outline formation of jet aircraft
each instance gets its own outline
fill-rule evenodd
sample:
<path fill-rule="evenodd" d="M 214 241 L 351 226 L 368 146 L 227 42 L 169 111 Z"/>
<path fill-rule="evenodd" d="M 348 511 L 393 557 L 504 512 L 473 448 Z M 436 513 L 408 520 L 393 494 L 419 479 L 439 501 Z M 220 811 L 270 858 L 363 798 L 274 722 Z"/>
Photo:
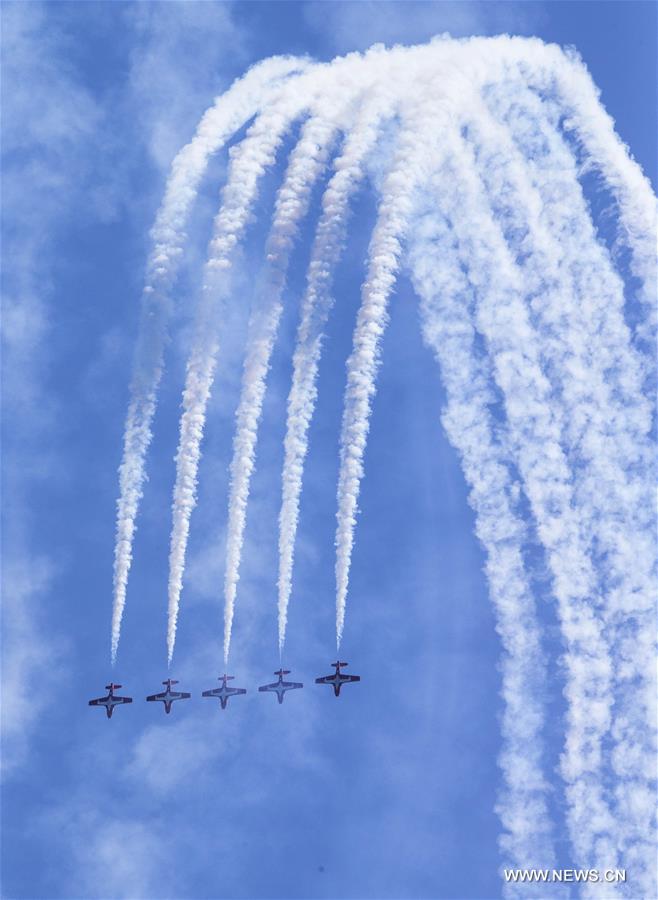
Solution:
<path fill-rule="evenodd" d="M 246 689 L 229 686 L 227 681 L 234 680 L 234 676 L 225 674 L 219 677 L 221 686 L 201 692 L 202 696 L 219 699 L 222 709 L 226 709 L 229 698 L 247 693 Z M 290 674 L 290 670 L 281 668 L 274 673 L 279 679 L 275 682 L 263 685 L 258 688 L 259 692 L 275 692 L 279 704 L 283 703 L 286 691 L 304 688 L 302 682 L 284 681 L 284 676 Z M 173 701 L 191 698 L 191 693 L 172 690 L 172 686 L 178 684 L 177 680 L 169 678 L 162 682 L 166 690 L 146 697 L 147 702 L 161 701 L 164 705 L 165 713 L 170 714 Z M 340 696 L 340 690 L 343 684 L 360 681 L 360 676 L 343 674 L 340 670 L 348 664 L 337 660 L 331 664 L 335 670 L 331 675 L 315 678 L 316 684 L 328 684 L 332 686 L 336 697 Z M 131 697 L 118 696 L 114 692 L 123 686 L 112 683 L 106 686 L 108 695 L 88 701 L 90 706 L 101 706 L 105 708 L 108 719 L 111 718 L 114 706 L 133 702 Z"/>

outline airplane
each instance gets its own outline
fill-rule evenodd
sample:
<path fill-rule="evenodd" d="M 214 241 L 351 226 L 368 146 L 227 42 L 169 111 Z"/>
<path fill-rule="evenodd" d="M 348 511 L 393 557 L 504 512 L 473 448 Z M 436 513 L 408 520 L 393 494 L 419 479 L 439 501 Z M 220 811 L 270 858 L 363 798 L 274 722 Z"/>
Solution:
<path fill-rule="evenodd" d="M 303 688 L 303 683 L 283 681 L 283 675 L 290 674 L 290 670 L 285 670 L 281 669 L 273 673 L 279 677 L 277 682 L 261 686 L 258 688 L 259 692 L 266 692 L 271 691 L 277 693 L 278 701 L 280 705 L 283 701 L 285 692 L 289 690 Z"/>
<path fill-rule="evenodd" d="M 331 675 L 320 677 L 315 679 L 315 683 L 320 684 L 329 684 L 333 686 L 335 696 L 339 697 L 341 686 L 347 683 L 360 681 L 360 676 L 354 675 L 348 675 L 341 673 L 340 668 L 348 665 L 348 663 L 337 661 L 330 664 L 335 668 L 335 672 Z"/>
<path fill-rule="evenodd" d="M 230 696 L 243 694 L 247 693 L 246 689 L 231 687 L 227 686 L 227 681 L 235 678 L 225 674 L 218 679 L 223 681 L 220 687 L 201 692 L 203 697 L 214 697 L 219 698 L 222 710 L 226 708 L 228 700 Z"/>
<path fill-rule="evenodd" d="M 174 701 L 177 700 L 190 698 L 191 694 L 186 692 L 171 691 L 171 686 L 180 682 L 176 680 L 168 679 L 162 682 L 166 687 L 166 691 L 153 695 L 147 696 L 146 700 L 150 702 L 155 701 L 162 701 L 165 707 L 165 711 L 168 715 L 171 711 L 171 706 Z"/>
<path fill-rule="evenodd" d="M 114 706 L 132 702 L 132 698 L 118 696 L 114 694 L 114 690 L 123 687 L 119 684 L 111 683 L 105 686 L 109 693 L 104 697 L 93 699 L 89 701 L 89 706 L 104 706 L 109 720 L 112 716 Z"/>

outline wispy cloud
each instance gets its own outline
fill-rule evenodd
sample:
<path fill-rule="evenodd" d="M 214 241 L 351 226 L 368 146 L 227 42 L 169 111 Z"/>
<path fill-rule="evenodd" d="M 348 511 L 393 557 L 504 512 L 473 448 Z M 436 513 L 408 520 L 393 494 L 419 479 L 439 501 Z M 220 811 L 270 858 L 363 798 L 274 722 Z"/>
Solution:
<path fill-rule="evenodd" d="M 247 63 L 247 34 L 235 23 L 233 3 L 210 4 L 192 1 L 183 3 L 137 4 L 124 8 L 122 13 L 135 37 L 130 56 L 130 95 L 145 126 L 146 146 L 153 162 L 164 175 L 180 148 L 188 142 L 210 99 L 228 88 L 235 66 Z"/>
<path fill-rule="evenodd" d="M 388 45 L 421 43 L 439 34 L 448 33 L 454 37 L 505 32 L 520 34 L 532 33 L 532 29 L 543 16 L 540 4 L 505 4 L 481 2 L 451 2 L 431 3 L 418 0 L 403 3 L 394 3 L 383 0 L 363 0 L 357 3 L 346 0 L 335 0 L 331 3 L 309 2 L 304 4 L 304 20 L 308 27 L 317 34 L 325 45 L 336 52 L 363 50 L 379 42 Z"/>
<path fill-rule="evenodd" d="M 49 385 L 47 374 L 52 359 L 51 342 L 54 316 L 48 305 L 53 291 L 54 249 L 58 230 L 71 221 L 73 199 L 85 196 L 90 217 L 112 217 L 115 207 L 110 193 L 88 182 L 93 169 L 88 147 L 103 115 L 67 60 L 68 37 L 48 21 L 44 8 L 36 4 L 8 4 L 3 10 L 3 335 L 3 418 L 4 529 L 2 578 L 3 590 L 3 762 L 13 768 L 24 761 L 43 701 L 35 688 L 56 661 L 64 678 L 67 670 L 62 658 L 63 641 L 52 634 L 52 607 L 44 602 L 52 592 L 57 563 L 46 551 L 36 549 L 33 534 L 39 512 L 28 506 L 28 493 L 59 471 L 62 463 L 55 427 L 62 406 Z"/>

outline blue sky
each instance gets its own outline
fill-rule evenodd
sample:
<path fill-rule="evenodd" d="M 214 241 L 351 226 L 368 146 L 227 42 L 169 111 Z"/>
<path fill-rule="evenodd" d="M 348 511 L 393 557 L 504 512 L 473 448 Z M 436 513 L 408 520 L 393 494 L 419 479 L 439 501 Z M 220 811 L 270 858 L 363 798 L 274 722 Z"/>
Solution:
<path fill-rule="evenodd" d="M 312 682 L 334 657 L 334 532 L 338 445 L 345 375 L 376 199 L 366 191 L 358 197 L 346 252 L 336 274 L 337 307 L 328 327 L 303 497 L 285 663 L 306 686 L 279 705 L 254 691 L 278 665 L 276 625 L 277 524 L 286 404 L 299 298 L 312 234 L 304 233 L 293 256 L 284 316 L 266 397 L 250 504 L 230 667 L 248 693 L 223 712 L 199 696 L 221 672 L 223 554 L 231 445 L 249 303 L 249 278 L 240 283 L 244 301 L 231 308 L 210 409 L 172 674 L 194 697 L 167 716 L 141 700 L 166 677 L 165 636 L 168 538 L 180 398 L 204 253 L 227 160 L 225 152 L 213 160 L 196 205 L 183 269 L 175 289 L 176 306 L 135 549 L 116 678 L 136 701 L 109 721 L 86 704 L 108 681 L 112 561 L 117 475 L 149 231 L 160 201 L 169 164 L 215 96 L 256 61 L 276 53 L 308 54 L 321 61 L 380 42 L 418 43 L 438 33 L 532 35 L 578 48 L 622 137 L 656 188 L 656 6 L 652 3 L 55 3 L 3 3 L 3 567 L 2 889 L 11 898 L 491 898 L 501 896 L 496 799 L 499 786 L 500 648 L 461 465 L 440 424 L 444 392 L 434 358 L 421 341 L 416 298 L 404 275 L 393 294 L 368 448 L 342 651 L 362 683 L 345 689 L 339 701 Z M 266 179 L 244 250 L 245 272 L 258 265 L 281 167 Z M 554 797 L 559 863 L 570 865 L 560 796 Z M 556 765 L 562 737 L 556 725 L 549 746 L 549 764 Z M 560 707 L 560 673 L 552 670 L 550 701 Z M 318 191 L 308 221 L 317 218 Z"/>

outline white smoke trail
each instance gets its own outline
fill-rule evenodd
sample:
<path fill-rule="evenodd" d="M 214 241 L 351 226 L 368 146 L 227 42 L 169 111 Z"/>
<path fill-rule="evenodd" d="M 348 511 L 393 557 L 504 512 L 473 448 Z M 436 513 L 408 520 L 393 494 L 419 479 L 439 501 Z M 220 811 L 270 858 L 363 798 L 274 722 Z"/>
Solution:
<path fill-rule="evenodd" d="M 505 394 L 510 436 L 542 541 L 547 551 L 554 579 L 554 589 L 562 610 L 563 625 L 570 649 L 566 662 L 569 673 L 567 693 L 572 699 L 571 716 L 587 704 L 590 721 L 582 724 L 572 721 L 567 743 L 567 751 L 581 775 L 587 772 L 600 776 L 601 741 L 609 726 L 610 708 L 610 659 L 601 626 L 590 605 L 590 598 L 596 595 L 596 584 L 590 561 L 585 550 L 580 518 L 574 511 L 571 475 L 560 445 L 561 431 L 558 413 L 550 400 L 551 388 L 541 367 L 536 337 L 521 299 L 523 286 L 499 237 L 493 228 L 479 234 L 477 258 L 473 259 L 473 240 L 468 238 L 472 265 L 487 274 L 486 287 L 479 292 L 478 324 L 488 341 L 493 355 L 497 382 Z M 595 849 L 590 817 L 589 821 L 572 822 L 572 837 L 578 844 L 584 859 Z M 587 810 L 597 814 L 609 827 L 611 820 L 600 786 L 589 793 Z M 474 197 L 472 206 L 468 204 L 466 215 L 477 217 L 477 205 Z M 588 644 L 586 655 L 578 648 L 584 637 Z M 461 208 L 466 207 L 463 189 L 460 193 Z M 600 864 L 611 864 L 609 855 Z"/>
<path fill-rule="evenodd" d="M 647 896 L 658 896 L 658 876 L 655 853 L 658 828 L 656 813 L 656 746 L 658 681 L 655 666 L 656 579 L 655 504 L 653 497 L 656 472 L 654 449 L 649 443 L 650 413 L 642 397 L 637 370 L 642 362 L 651 397 L 655 395 L 656 373 L 655 363 L 657 303 L 656 201 L 648 181 L 614 131 L 614 123 L 598 102 L 598 93 L 583 65 L 575 59 L 576 77 L 570 76 L 563 64 L 556 67 L 561 88 L 560 99 L 573 110 L 566 127 L 572 129 L 587 157 L 588 165 L 599 172 L 619 205 L 617 239 L 631 251 L 631 269 L 643 286 L 637 298 L 643 305 L 644 319 L 636 329 L 645 360 L 636 359 L 629 345 L 622 314 L 622 288 L 618 279 L 607 279 L 598 259 L 592 259 L 587 278 L 581 274 L 593 321 L 592 333 L 598 339 L 597 358 L 601 359 L 603 383 L 611 383 L 611 402 L 601 419 L 602 442 L 588 441 L 592 457 L 596 457 L 587 488 L 581 491 L 582 502 L 589 506 L 594 535 L 599 544 L 606 589 L 605 624 L 614 641 L 615 681 L 612 764 L 616 779 L 614 790 L 619 828 L 615 837 L 623 859 L 633 866 L 633 890 Z M 610 469 L 597 454 L 612 439 L 618 452 L 618 469 Z M 600 301 L 592 311 L 592 297 Z M 581 262 L 574 270 L 582 274 Z"/>
<path fill-rule="evenodd" d="M 505 703 L 501 726 L 504 744 L 498 760 L 505 782 L 496 807 L 504 829 L 499 841 L 505 865 L 522 868 L 535 860 L 545 860 L 545 866 L 554 866 L 553 829 L 547 802 L 549 787 L 543 771 L 544 686 L 546 671 L 535 604 L 523 562 L 522 547 L 527 538 L 525 525 L 516 511 L 520 484 L 510 476 L 507 453 L 494 436 L 496 428 L 488 406 L 496 400 L 491 389 L 491 371 L 474 351 L 475 332 L 471 321 L 472 291 L 456 259 L 454 240 L 443 217 L 430 210 L 415 218 L 410 242 L 409 260 L 414 287 L 421 300 L 421 315 L 424 339 L 439 360 L 448 403 L 441 419 L 450 439 L 459 452 L 470 491 L 469 500 L 476 513 L 476 532 L 487 551 L 486 573 L 504 652 L 502 660 L 502 693 Z M 444 185 L 435 177 L 424 186 L 424 193 L 439 204 Z M 533 888 L 523 887 L 526 897 Z"/>
<path fill-rule="evenodd" d="M 354 54 L 334 61 L 330 66 L 318 65 L 285 87 L 253 126 L 247 139 L 236 149 L 228 183 L 224 191 L 222 208 L 218 215 L 207 268 L 209 272 L 226 272 L 230 267 L 231 254 L 245 226 L 254 196 L 258 174 L 273 162 L 274 154 L 290 124 L 304 112 L 315 109 L 321 97 L 323 110 L 330 94 L 342 98 L 342 103 L 368 89 L 377 77 L 385 51 L 379 46 L 364 55 Z M 205 282 L 198 320 L 198 337 L 189 363 L 177 459 L 177 472 L 173 506 L 173 522 L 170 549 L 169 601 L 167 643 L 169 661 L 173 653 L 191 511 L 195 504 L 196 477 L 207 402 L 213 378 L 218 347 L 211 294 L 220 290 L 222 285 Z M 225 651 L 227 653 L 234 591 L 228 582 L 226 608 Z M 240 527 L 239 504 L 235 502 L 235 535 Z M 235 553 L 230 558 L 231 575 L 236 572 Z M 234 540 L 232 548 L 239 544 Z"/>
<path fill-rule="evenodd" d="M 317 394 L 316 383 L 324 328 L 333 300 L 331 292 L 331 276 L 340 254 L 345 237 L 349 200 L 362 178 L 364 162 L 375 146 L 380 122 L 391 113 L 393 89 L 389 86 L 384 93 L 371 98 L 365 104 L 347 137 L 341 154 L 334 163 L 334 173 L 322 198 L 322 211 L 317 228 L 307 275 L 307 284 L 301 307 L 301 314 L 294 355 L 292 384 L 288 399 L 284 465 L 282 475 L 282 501 L 279 520 L 278 637 L 280 654 L 283 650 L 287 621 L 287 612 L 291 591 L 295 541 L 298 522 L 304 460 L 308 449 L 308 432 Z"/>
<path fill-rule="evenodd" d="M 651 572 L 655 569 L 652 514 L 649 499 L 653 459 L 648 439 L 652 412 L 641 392 L 641 361 L 630 345 L 629 331 L 623 320 L 623 286 L 596 237 L 579 187 L 573 158 L 553 128 L 560 115 L 547 115 L 547 100 L 515 93 L 513 105 L 504 94 L 495 111 L 512 111 L 504 119 L 520 143 L 524 169 L 501 174 L 515 154 L 508 144 L 490 149 L 487 158 L 479 147 L 478 160 L 492 197 L 498 198 L 496 215 L 504 222 L 515 253 L 526 260 L 523 266 L 532 300 L 533 315 L 540 328 L 542 360 L 565 409 L 562 430 L 572 469 L 575 495 L 584 520 L 584 538 L 597 557 L 601 575 L 602 604 L 599 614 L 613 648 L 612 761 L 606 752 L 605 763 L 613 766 L 625 788 L 616 789 L 619 825 L 610 840 L 626 862 L 634 854 L 633 891 L 641 885 L 647 896 L 655 892 L 650 835 L 655 833 L 654 805 L 655 715 L 656 680 L 651 668 L 654 655 L 651 626 L 653 599 Z M 641 637 L 625 647 L 614 639 L 621 613 L 625 632 L 632 621 Z M 634 789 L 631 800 L 628 789 L 628 749 L 633 746 Z M 519 171 L 532 173 L 532 187 L 519 183 Z M 564 758 L 566 777 L 573 777 L 573 759 Z M 580 815 L 587 819 L 586 803 Z M 640 755 L 646 762 L 637 768 Z M 493 159 L 494 173 L 488 172 Z"/>
<path fill-rule="evenodd" d="M 543 753 L 542 648 L 534 604 L 523 562 L 524 533 L 516 471 L 550 569 L 565 648 L 566 738 L 560 769 L 566 785 L 566 816 L 576 860 L 587 866 L 633 865 L 633 890 L 656 895 L 649 833 L 655 832 L 655 674 L 655 643 L 651 579 L 656 557 L 646 485 L 654 470 L 649 439 L 650 412 L 641 380 L 653 371 L 643 341 L 652 334 L 655 299 L 655 201 L 645 178 L 615 133 L 583 64 L 538 41 L 502 37 L 356 55 L 314 69 L 284 87 L 269 104 L 253 101 L 263 112 L 234 154 L 205 274 L 194 347 L 188 367 L 178 457 L 170 556 L 168 655 L 171 660 L 206 407 L 218 350 L 218 325 L 234 248 L 244 232 L 262 175 L 294 119 L 310 111 L 319 122 L 328 118 L 327 97 L 341 93 L 359 107 L 325 196 L 308 275 L 289 400 L 279 544 L 279 647 L 283 647 L 302 479 L 323 329 L 331 303 L 331 280 L 344 238 L 349 201 L 378 135 L 372 85 L 391 89 L 389 108 L 401 114 L 394 164 L 384 178 L 348 371 L 342 429 L 336 541 L 337 643 L 341 639 L 365 446 L 389 294 L 400 266 L 401 242 L 408 234 L 414 282 L 420 296 L 425 339 L 440 361 L 449 401 L 443 422 L 464 463 L 480 536 L 488 552 L 487 571 L 503 644 L 504 746 L 500 761 L 505 785 L 498 808 L 505 831 L 500 848 L 522 869 L 533 859 L 553 861 Z M 281 310 L 281 291 L 295 230 L 314 177 L 300 163 L 300 180 L 278 204 L 268 250 L 271 260 L 262 307 L 252 318 L 233 462 L 226 581 L 225 656 L 228 650 L 250 478 L 266 375 Z M 644 321 L 633 343 L 623 319 L 623 284 L 597 237 L 578 181 L 580 159 L 600 172 L 618 205 L 618 241 L 630 250 L 633 273 L 643 282 Z M 132 473 L 133 506 L 127 508 L 123 597 L 154 401 L 129 413 L 137 424 Z M 415 192 L 431 184 L 438 207 L 419 223 L 412 216 Z M 163 284 L 180 248 L 175 239 L 165 254 Z M 148 400 L 149 371 L 162 367 L 157 353 L 139 390 Z M 487 360 L 479 357 L 473 341 L 485 340 Z M 505 422 L 498 422 L 498 394 L 503 396 Z M 323 164 L 312 149 L 310 167 Z M 392 68 L 402 58 L 406 75 Z"/>
<path fill-rule="evenodd" d="M 268 370 L 283 308 L 281 297 L 285 282 L 289 259 L 300 222 L 307 212 L 312 188 L 326 164 L 337 133 L 336 117 L 327 116 L 325 109 L 331 103 L 327 97 L 323 107 L 323 116 L 315 116 L 305 124 L 300 140 L 291 155 L 285 178 L 276 198 L 274 218 L 266 246 L 268 269 L 257 307 L 250 318 L 240 400 L 237 412 L 231 475 L 226 550 L 224 632 L 224 661 L 228 659 L 251 476 L 255 465 L 255 451 Z"/>
<path fill-rule="evenodd" d="M 523 198 L 528 193 L 525 185 L 505 213 L 512 235 L 529 226 L 538 241 L 534 265 L 533 312 L 542 334 L 542 357 L 565 408 L 563 440 L 571 460 L 577 502 L 585 517 L 585 536 L 601 570 L 602 607 L 599 614 L 613 643 L 614 693 L 611 764 L 622 782 L 629 773 L 628 750 L 633 747 L 633 768 L 641 756 L 645 764 L 635 771 L 633 801 L 629 800 L 627 786 L 616 794 L 621 815 L 614 841 L 623 860 L 634 854 L 634 890 L 640 883 L 647 894 L 655 890 L 655 875 L 645 862 L 652 858 L 655 808 L 651 801 L 655 791 L 655 761 L 656 679 L 651 665 L 654 657 L 652 629 L 656 556 L 651 498 L 655 467 L 650 441 L 652 408 L 642 393 L 642 361 L 631 345 L 630 334 L 623 317 L 624 291 L 622 282 L 596 237 L 578 181 L 574 160 L 551 123 L 546 121 L 546 103 L 530 95 L 515 102 L 507 124 L 517 139 L 538 196 L 535 208 L 551 227 L 545 231 Z M 627 635 L 629 622 L 634 622 L 637 632 L 631 647 Z M 494 190 L 501 196 L 509 196 L 498 178 Z M 500 160 L 512 157 L 507 147 Z M 620 612 L 625 623 L 618 629 Z M 644 857 L 643 874 L 638 863 Z"/>
<path fill-rule="evenodd" d="M 196 482 L 206 409 L 214 374 L 218 349 L 218 323 L 228 287 L 226 275 L 230 268 L 232 252 L 244 230 L 257 192 L 258 181 L 267 167 L 273 164 L 276 152 L 293 118 L 284 114 L 278 106 L 274 105 L 260 115 L 232 157 L 228 180 L 223 193 L 223 203 L 216 219 L 197 316 L 197 334 L 187 370 L 176 465 L 176 479 L 172 504 L 173 518 L 169 559 L 168 611 L 167 646 L 169 663 L 173 655 L 180 596 L 191 513 L 196 503 Z"/>
<path fill-rule="evenodd" d="M 432 114 L 439 120 L 449 114 L 448 128 L 460 118 L 463 101 L 459 94 L 462 89 L 469 93 L 474 79 L 481 77 L 479 51 L 489 46 L 479 38 L 461 42 L 440 40 L 407 56 L 405 77 L 397 88 L 400 98 L 400 111 L 403 121 L 398 133 L 399 146 L 392 169 L 387 175 L 381 190 L 378 219 L 371 239 L 367 276 L 362 289 L 362 301 L 354 334 L 352 353 L 347 364 L 347 380 L 340 444 L 340 463 L 337 497 L 336 564 L 336 637 L 338 647 L 342 637 L 357 508 L 375 379 L 380 357 L 380 343 L 387 321 L 388 297 L 397 275 L 401 248 L 412 204 L 412 193 L 421 175 L 428 173 L 433 150 L 431 134 Z M 500 62 L 492 56 L 486 77 L 490 79 L 500 72 Z"/>
<path fill-rule="evenodd" d="M 414 89 L 407 94 L 408 106 L 400 110 L 402 121 L 397 138 L 395 157 L 382 186 L 377 220 L 370 243 L 366 280 L 362 288 L 362 299 L 353 338 L 353 349 L 347 363 L 347 380 L 340 443 L 340 463 L 337 496 L 336 565 L 336 641 L 339 648 L 343 632 L 345 609 L 358 500 L 372 401 L 375 391 L 375 378 L 380 358 L 380 344 L 387 321 L 388 298 L 398 271 L 402 240 L 405 234 L 412 205 L 412 192 L 418 182 L 419 172 L 428 155 L 426 136 L 419 125 L 434 107 L 423 92 L 422 83 L 414 83 Z"/>
<path fill-rule="evenodd" d="M 587 864 L 594 851 L 601 862 L 618 856 L 635 862 L 632 891 L 655 895 L 656 879 L 653 851 L 655 831 L 655 725 L 656 679 L 651 667 L 655 657 L 652 575 L 656 568 L 653 523 L 648 501 L 650 474 L 654 469 L 648 438 L 651 425 L 650 407 L 641 394 L 641 362 L 632 349 L 623 316 L 623 287 L 596 239 L 578 183 L 573 163 L 557 136 L 544 128 L 541 139 L 552 148 L 546 159 L 528 134 L 532 123 L 542 123 L 547 102 L 543 99 L 517 128 L 526 139 L 527 168 L 533 171 L 540 195 L 534 209 L 527 204 L 527 184 L 521 189 L 493 173 L 491 191 L 496 197 L 510 197 L 509 233 L 523 236 L 515 250 L 521 257 L 536 321 L 541 327 L 541 355 L 565 409 L 559 429 L 576 463 L 571 474 L 574 500 L 581 520 L 581 554 L 594 540 L 604 571 L 599 608 L 591 603 L 586 618 L 606 642 L 615 641 L 615 632 L 623 634 L 612 647 L 617 670 L 611 683 L 608 663 L 599 658 L 606 671 L 593 712 L 586 758 L 581 740 L 568 741 L 562 769 L 570 788 L 572 841 Z M 613 746 L 618 825 L 605 809 L 604 792 L 598 791 L 598 804 L 583 783 L 594 771 L 602 782 L 603 755 L 611 714 Z M 575 677 L 567 689 L 576 692 L 570 716 L 582 716 L 584 671 L 588 658 L 574 640 L 573 630 L 565 627 Z M 551 248 L 547 231 L 536 246 L 538 211 L 560 241 Z M 510 159 L 508 146 L 496 155 L 499 167 Z M 515 93 L 511 107 L 517 111 L 524 101 Z M 479 156 L 479 172 L 487 173 L 487 162 Z M 574 618 L 566 603 L 563 615 Z"/>
<path fill-rule="evenodd" d="M 567 662 L 571 668 L 568 689 L 571 693 L 569 742 L 562 768 L 571 784 L 570 831 L 582 859 L 589 860 L 594 851 L 599 862 L 617 858 L 613 841 L 596 837 L 602 830 L 611 833 L 613 822 L 602 785 L 602 746 L 609 728 L 612 703 L 611 667 L 604 625 L 590 606 L 589 599 L 597 590 L 585 533 L 589 525 L 585 513 L 572 511 L 572 475 L 560 444 L 566 417 L 553 411 L 547 403 L 552 391 L 541 368 L 536 339 L 519 298 L 523 283 L 518 276 L 528 277 L 529 264 L 516 272 L 509 259 L 502 277 L 488 279 L 487 290 L 480 289 L 479 325 L 491 341 L 499 341 L 500 347 L 495 355 L 497 381 L 507 393 L 510 436 L 553 571 L 565 634 L 571 650 Z M 347 521 L 347 526 L 337 534 L 337 632 L 340 639 L 356 503 L 367 425 L 368 405 L 376 363 L 376 344 L 366 349 L 365 377 L 361 383 L 360 410 L 355 414 L 346 401 L 346 416 L 360 421 L 350 440 L 352 454 L 351 488 L 342 494 L 344 482 L 339 481 L 339 523 Z M 495 271 L 488 259 L 499 258 L 504 247 L 497 235 L 486 230 L 475 239 L 472 233 L 462 239 L 470 254 L 479 245 L 482 256 L 476 260 L 487 273 Z M 533 447 L 521 418 L 531 403 L 546 410 L 537 420 L 534 431 L 542 436 Z M 585 672 L 579 642 L 585 629 L 591 634 L 587 655 L 593 672 Z M 582 790 L 583 779 L 591 773 L 597 780 L 597 787 L 584 798 Z M 585 702 L 593 711 L 589 724 L 576 721 Z M 507 306 L 505 329 L 514 336 L 512 344 L 505 336 L 498 321 Z M 378 326 L 385 320 L 385 306 L 381 305 L 373 314 Z M 468 187 L 476 161 L 469 159 L 471 166 L 462 184 Z M 537 270 L 531 278 L 527 290 L 537 289 Z M 535 251 L 534 266 L 547 260 Z M 646 808 L 643 804 L 639 819 L 646 825 Z M 345 510 L 342 501 L 348 496 L 353 508 Z M 474 198 L 477 193 L 472 184 L 470 193 Z M 524 364 L 514 361 L 523 357 Z M 461 264 L 469 265 L 468 257 Z"/>
<path fill-rule="evenodd" d="M 563 427 L 563 414 L 552 400 L 551 388 L 541 367 L 539 344 L 521 297 L 534 286 L 525 283 L 523 269 L 515 265 L 493 218 L 479 196 L 473 152 L 462 144 L 453 155 L 453 166 L 442 195 L 442 207 L 448 207 L 458 243 L 461 261 L 475 280 L 476 323 L 486 340 L 493 360 L 495 380 L 505 396 L 509 444 L 521 474 L 540 537 L 547 553 L 567 648 L 567 743 L 562 768 L 567 784 L 569 828 L 578 859 L 601 866 L 616 864 L 617 852 L 613 841 L 605 841 L 601 836 L 615 831 L 602 780 L 602 745 L 609 728 L 612 702 L 610 655 L 603 626 L 595 611 L 598 591 L 583 532 L 587 524 L 574 502 L 571 473 L 560 444 Z M 584 708 L 589 711 L 586 721 L 581 714 Z"/>
<path fill-rule="evenodd" d="M 571 116 L 564 126 L 573 131 L 588 157 L 591 166 L 600 172 L 619 203 L 619 240 L 631 250 L 633 271 L 644 285 L 639 298 L 644 305 L 646 320 L 642 332 L 646 339 L 655 344 L 657 315 L 656 294 L 657 268 L 656 246 L 657 216 L 656 200 L 649 181 L 615 131 L 614 122 L 600 102 L 600 93 L 593 83 L 590 75 L 580 59 L 572 55 L 571 65 L 568 70 L 562 56 L 556 68 L 563 102 L 571 107 Z"/>
<path fill-rule="evenodd" d="M 126 420 L 122 461 L 119 470 L 119 485 L 113 579 L 113 606 L 111 630 L 111 661 L 116 660 L 130 567 L 136 518 L 145 480 L 145 458 L 151 439 L 151 431 L 158 389 L 162 373 L 167 324 L 171 310 L 170 291 L 183 250 L 186 223 L 209 159 L 257 110 L 280 80 L 308 65 L 303 61 L 290 58 L 274 57 L 255 66 L 232 86 L 204 115 L 191 142 L 181 150 L 173 161 L 164 196 L 151 234 L 154 244 L 148 260 L 139 335 L 135 355 L 134 372 L 130 390 L 131 396 Z"/>
<path fill-rule="evenodd" d="M 640 330 L 642 337 L 654 346 L 658 313 L 656 302 L 657 259 L 656 254 L 657 209 L 656 200 L 649 181 L 614 129 L 614 122 L 600 102 L 600 93 L 576 51 L 570 50 L 566 53 L 557 45 L 547 45 L 537 39 L 532 40 L 514 39 L 510 44 L 510 56 L 522 63 L 530 84 L 537 86 L 544 101 L 551 91 L 556 92 L 564 121 L 563 128 L 574 136 L 586 158 L 586 165 L 601 174 L 619 204 L 618 241 L 630 249 L 632 270 L 643 286 L 638 298 L 645 308 L 645 320 Z"/>
<path fill-rule="evenodd" d="M 456 119 L 455 96 L 449 97 L 451 88 L 459 89 L 459 75 L 452 70 L 452 47 L 448 46 L 446 54 L 439 54 L 438 64 L 423 68 L 424 56 L 407 58 L 406 87 L 399 85 L 401 101 L 400 110 L 401 122 L 397 136 L 394 160 L 384 179 L 380 194 L 378 216 L 370 242 L 366 278 L 361 291 L 361 303 L 354 332 L 352 352 L 347 362 L 347 381 L 341 430 L 336 520 L 336 643 L 339 648 L 342 637 L 359 493 L 363 470 L 363 460 L 370 423 L 371 402 L 375 392 L 375 380 L 380 359 L 381 341 L 388 318 L 388 299 L 396 279 L 400 261 L 401 243 L 407 232 L 412 205 L 412 194 L 432 155 L 432 130 L 445 115 L 447 108 Z"/>
<path fill-rule="evenodd" d="M 189 363 L 183 402 L 173 504 L 173 521 L 170 541 L 167 644 L 169 662 L 173 654 L 191 512 L 196 502 L 196 479 L 207 404 L 218 352 L 218 324 L 221 301 L 227 290 L 227 274 L 230 269 L 232 253 L 246 226 L 255 197 L 260 176 L 274 161 L 276 152 L 292 122 L 306 111 L 315 108 L 326 87 L 328 65 L 318 65 L 283 87 L 275 100 L 270 103 L 251 128 L 246 138 L 233 152 L 228 181 L 224 189 L 222 206 L 216 219 L 197 318 L 197 336 Z M 337 90 L 341 85 L 345 91 L 359 85 L 359 77 L 366 69 L 364 56 L 335 61 L 332 65 Z"/>

